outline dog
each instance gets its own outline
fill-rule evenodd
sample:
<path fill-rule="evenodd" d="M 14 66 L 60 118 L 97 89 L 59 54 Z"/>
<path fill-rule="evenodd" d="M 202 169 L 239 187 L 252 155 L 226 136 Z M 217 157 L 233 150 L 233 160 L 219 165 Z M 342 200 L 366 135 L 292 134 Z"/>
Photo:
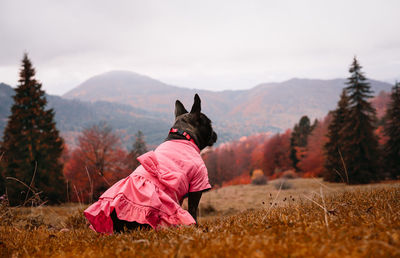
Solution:
<path fill-rule="evenodd" d="M 84 213 L 94 229 L 99 232 L 109 233 L 140 228 L 144 229 L 157 228 L 161 226 L 197 224 L 197 210 L 203 192 L 209 190 L 211 186 L 208 181 L 208 172 L 200 155 L 200 151 L 209 146 L 213 145 L 217 140 L 217 134 L 213 129 L 211 120 L 201 112 L 201 101 L 199 96 L 195 93 L 194 102 L 189 113 L 178 99 L 175 103 L 175 121 L 164 142 L 155 149 L 137 158 L 141 164 L 131 175 L 115 184 L 100 197 L 99 201 L 91 205 Z M 188 196 L 188 211 L 184 211 L 181 207 L 182 201 Z"/>

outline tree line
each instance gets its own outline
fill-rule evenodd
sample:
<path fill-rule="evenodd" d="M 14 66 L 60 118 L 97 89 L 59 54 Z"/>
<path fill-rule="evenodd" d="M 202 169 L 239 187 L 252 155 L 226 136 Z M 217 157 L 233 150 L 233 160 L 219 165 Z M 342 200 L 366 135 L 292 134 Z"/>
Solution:
<path fill-rule="evenodd" d="M 136 135 L 136 139 L 130 152 L 126 152 L 121 146 L 119 138 L 106 123 L 100 123 L 85 129 L 78 138 L 77 147 L 73 150 L 69 151 L 56 126 L 53 109 L 46 109 L 47 101 L 42 85 L 35 77 L 35 70 L 26 52 L 22 61 L 18 84 L 13 97 L 14 101 L 0 147 L 0 196 L 5 197 L 9 200 L 10 205 L 40 205 L 44 203 L 55 204 L 67 201 L 74 201 L 89 202 L 98 197 L 112 184 L 126 175 L 139 165 L 135 158 L 147 151 L 143 133 L 139 131 Z"/>
<path fill-rule="evenodd" d="M 323 177 L 325 181 L 353 184 L 360 184 L 374 182 L 384 179 L 398 179 L 400 175 L 400 93 L 399 88 L 400 84 L 396 82 L 392 90 L 386 112 L 381 119 L 377 118 L 375 109 L 371 103 L 372 93 L 369 83 L 355 57 L 349 69 L 350 75 L 343 90 L 335 110 L 329 112 L 325 118 L 311 122 L 307 116 L 301 117 L 298 123 L 291 129 L 263 139 L 257 138 L 257 136 L 250 137 L 245 141 L 238 141 L 215 149 L 207 153 L 204 158 L 209 170 L 210 178 L 214 184 L 223 185 L 227 182 L 243 182 L 245 178 L 249 181 L 253 171 L 260 168 L 267 177 L 274 178 L 286 175 L 308 177 Z M 244 159 L 244 163 L 236 162 L 240 159 Z"/>

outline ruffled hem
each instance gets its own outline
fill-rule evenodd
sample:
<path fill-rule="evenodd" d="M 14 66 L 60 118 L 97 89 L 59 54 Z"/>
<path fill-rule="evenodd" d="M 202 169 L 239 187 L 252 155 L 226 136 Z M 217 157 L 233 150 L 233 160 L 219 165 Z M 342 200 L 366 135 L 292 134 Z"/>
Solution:
<path fill-rule="evenodd" d="M 100 233 L 113 234 L 113 222 L 110 216 L 113 210 L 115 210 L 119 219 L 131 222 L 135 221 L 141 224 L 149 224 L 152 228 L 156 229 L 163 227 L 177 225 L 188 225 L 195 224 L 195 221 L 189 213 L 171 200 L 172 203 L 166 203 L 165 206 L 171 207 L 171 204 L 178 206 L 173 213 L 168 213 L 162 210 L 149 206 L 145 206 L 135 203 L 122 193 L 118 193 L 115 197 L 103 196 L 84 211 L 84 214 L 92 226 L 94 230 Z M 123 180 L 125 184 L 132 181 L 131 180 Z M 151 182 L 145 179 L 144 179 L 146 182 Z"/>

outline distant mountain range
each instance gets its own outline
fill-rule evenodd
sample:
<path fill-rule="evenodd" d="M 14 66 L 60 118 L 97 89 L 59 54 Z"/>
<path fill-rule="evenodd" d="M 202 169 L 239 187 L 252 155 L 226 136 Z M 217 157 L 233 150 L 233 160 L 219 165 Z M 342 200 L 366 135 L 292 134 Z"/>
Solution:
<path fill-rule="evenodd" d="M 311 119 L 323 117 L 336 106 L 341 90 L 345 85 L 346 79 L 321 80 L 313 79 L 293 79 L 279 83 L 265 83 L 248 90 L 213 92 L 215 91 L 198 90 L 172 86 L 149 77 L 126 71 L 112 71 L 92 77 L 61 97 L 48 95 L 49 107 L 54 108 L 56 112 L 56 120 L 59 128 L 70 143 L 83 128 L 100 121 L 107 121 L 123 138 L 123 142 L 129 146 L 133 141 L 133 134 L 139 130 L 143 131 L 149 144 L 159 144 L 166 136 L 167 132 L 173 121 L 174 104 L 176 99 L 181 100 L 189 110 L 191 108 L 194 94 L 198 93 L 202 100 L 203 112 L 211 118 L 219 135 L 219 141 L 223 142 L 260 132 L 276 132 L 292 127 L 302 115 L 308 115 Z M 0 84 L 0 130 L 3 131 L 12 101 L 13 89 L 8 85 Z M 381 81 L 369 80 L 375 95 L 382 91 L 390 91 L 392 85 Z"/>
<path fill-rule="evenodd" d="M 55 111 L 55 117 L 57 124 L 57 128 L 59 129 L 69 145 L 76 145 L 75 141 L 82 129 L 88 127 L 101 121 L 105 121 L 119 134 L 124 145 L 130 147 L 134 140 L 133 136 L 139 129 L 145 132 L 149 144 L 157 144 L 163 140 L 167 135 L 170 123 L 166 123 L 159 113 L 151 112 L 122 104 L 107 102 L 103 101 L 89 102 L 65 99 L 59 96 L 47 95 L 48 104 L 48 108 L 53 108 Z M 0 83 L 0 134 L 1 140 L 10 112 L 10 108 L 13 102 L 12 97 L 15 94 L 13 89 L 8 85 Z"/>

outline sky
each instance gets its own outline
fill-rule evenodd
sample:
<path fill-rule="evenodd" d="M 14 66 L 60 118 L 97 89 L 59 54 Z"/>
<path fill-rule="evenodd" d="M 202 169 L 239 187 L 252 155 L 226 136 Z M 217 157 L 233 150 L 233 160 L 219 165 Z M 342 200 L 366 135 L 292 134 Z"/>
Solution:
<path fill-rule="evenodd" d="M 295 77 L 326 79 L 347 77 L 352 58 L 356 55 L 367 77 L 392 83 L 400 79 L 400 43 L 399 22 L 400 1 L 396 0 L 315 0 L 311 1 L 299 0 L 257 0 L 200 0 L 141 0 L 112 0 L 58 0 L 0 0 L 0 82 L 16 86 L 23 53 L 27 52 L 37 72 L 36 77 L 42 84 L 47 93 L 61 95 L 75 87 L 92 76 L 113 70 L 126 70 L 149 76 L 175 86 L 219 91 L 251 88 L 263 82 L 281 82 Z"/>

